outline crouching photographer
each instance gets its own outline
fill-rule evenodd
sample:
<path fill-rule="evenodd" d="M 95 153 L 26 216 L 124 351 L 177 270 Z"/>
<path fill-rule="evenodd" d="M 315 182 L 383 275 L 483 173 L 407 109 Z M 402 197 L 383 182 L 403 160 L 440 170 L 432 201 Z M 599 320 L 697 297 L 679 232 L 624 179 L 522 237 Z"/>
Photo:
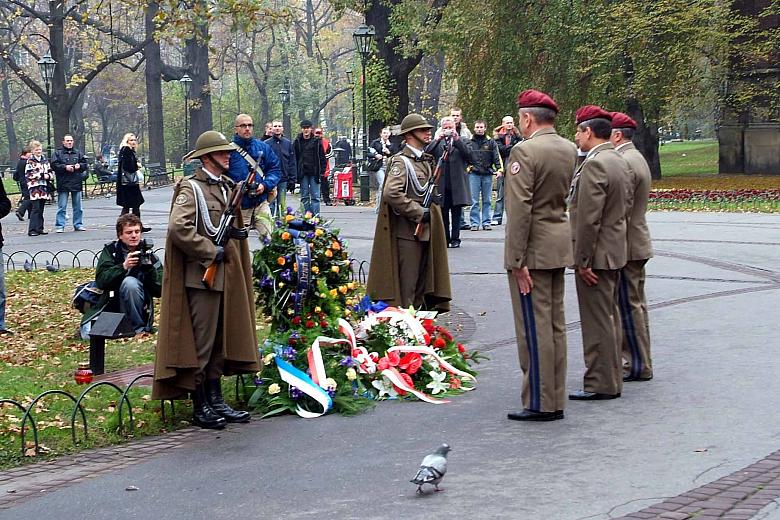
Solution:
<path fill-rule="evenodd" d="M 129 213 L 120 216 L 116 223 L 117 240 L 105 245 L 98 259 L 95 284 L 98 290 L 102 290 L 97 304 L 87 310 L 81 323 L 82 338 L 88 339 L 88 334 L 92 324 L 102 311 L 122 312 L 136 333 L 151 332 L 154 315 L 153 310 L 153 298 L 161 297 L 162 281 L 162 265 L 158 257 L 152 253 L 153 245 L 151 240 L 142 239 L 143 226 L 139 216 Z"/>

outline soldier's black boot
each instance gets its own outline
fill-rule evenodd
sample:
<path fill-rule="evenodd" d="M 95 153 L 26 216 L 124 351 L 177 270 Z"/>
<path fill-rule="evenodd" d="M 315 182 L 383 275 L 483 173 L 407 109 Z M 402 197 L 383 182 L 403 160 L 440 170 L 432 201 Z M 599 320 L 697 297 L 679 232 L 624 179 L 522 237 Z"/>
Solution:
<path fill-rule="evenodd" d="M 229 406 L 223 399 L 220 379 L 206 380 L 206 391 L 209 404 L 212 410 L 222 417 L 229 423 L 244 423 L 250 421 L 250 414 L 246 411 L 238 411 Z"/>
<path fill-rule="evenodd" d="M 226 425 L 227 421 L 213 410 L 209 404 L 206 396 L 206 392 L 203 383 L 197 385 L 195 391 L 192 395 L 193 403 L 193 424 L 206 429 L 223 429 Z"/>

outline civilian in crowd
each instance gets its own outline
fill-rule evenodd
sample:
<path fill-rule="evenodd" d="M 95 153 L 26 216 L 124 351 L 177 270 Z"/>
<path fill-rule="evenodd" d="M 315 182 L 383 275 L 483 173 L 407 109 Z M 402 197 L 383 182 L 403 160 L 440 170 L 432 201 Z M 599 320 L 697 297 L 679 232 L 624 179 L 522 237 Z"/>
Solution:
<path fill-rule="evenodd" d="M 54 177 L 48 160 L 43 153 L 42 144 L 38 140 L 34 140 L 29 143 L 31 153 L 26 163 L 25 178 L 29 192 L 30 202 L 30 215 L 28 227 L 28 236 L 46 235 L 48 233 L 44 229 L 44 206 L 46 201 L 51 199 L 51 194 L 49 190 L 49 183 Z"/>
<path fill-rule="evenodd" d="M 55 173 L 58 196 L 58 208 L 55 223 L 55 232 L 60 233 L 64 231 L 68 199 L 69 195 L 72 201 L 73 223 L 75 231 L 86 231 L 83 222 L 82 199 L 83 182 L 89 175 L 87 162 L 85 156 L 74 147 L 74 137 L 67 133 L 62 139 L 62 147 L 55 152 L 51 166 Z"/>

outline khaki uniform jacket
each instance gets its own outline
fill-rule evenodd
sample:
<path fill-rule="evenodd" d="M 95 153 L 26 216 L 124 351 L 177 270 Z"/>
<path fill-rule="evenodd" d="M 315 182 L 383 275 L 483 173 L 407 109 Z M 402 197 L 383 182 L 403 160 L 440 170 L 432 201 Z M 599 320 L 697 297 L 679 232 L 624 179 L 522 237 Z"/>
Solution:
<path fill-rule="evenodd" d="M 216 248 L 212 241 L 203 234 L 202 215 L 198 216 L 197 228 L 195 222 L 196 209 L 194 194 L 187 177 L 179 181 L 174 188 L 166 242 L 159 332 L 156 352 L 153 391 L 153 399 L 169 399 L 182 398 L 188 392 L 194 390 L 198 361 L 186 288 L 206 289 L 201 281 L 206 268 L 215 257 Z M 231 240 L 226 244 L 224 260 L 219 266 L 213 290 L 223 292 L 221 316 L 223 322 L 221 343 L 224 357 L 224 374 L 255 373 L 263 368 L 258 353 L 255 323 L 255 307 L 252 280 L 252 268 L 247 241 Z M 232 187 L 226 187 L 228 200 L 222 200 L 221 184 L 208 184 L 206 173 L 198 168 L 193 178 L 203 190 L 212 222 L 219 223 L 219 217 L 228 203 Z M 244 225 L 239 211 L 236 216 L 236 228 Z"/>
<path fill-rule="evenodd" d="M 611 143 L 607 142 L 597 146 L 576 171 L 571 187 L 570 202 L 570 215 L 574 248 L 574 263 L 576 267 L 588 267 L 593 269 L 614 270 L 622 268 L 626 263 L 626 184 L 629 173 L 629 166 Z"/>
<path fill-rule="evenodd" d="M 397 240 L 415 240 L 414 231 L 423 214 L 422 197 L 412 193 L 407 183 L 407 171 L 404 162 L 397 156 L 402 154 L 411 158 L 415 174 L 422 186 L 427 182 L 432 173 L 431 161 L 415 161 L 413 153 L 407 146 L 402 151 L 391 158 L 388 165 L 379 214 L 377 219 L 366 291 L 373 300 L 382 300 L 391 305 L 399 305 L 401 300 Z M 434 203 L 430 208 L 431 214 L 430 224 L 425 225 L 418 242 L 428 242 L 428 250 L 424 294 L 426 307 L 446 313 L 450 308 L 451 290 L 446 241 L 441 209 Z"/>
<path fill-rule="evenodd" d="M 653 254 L 650 235 L 646 220 L 646 213 L 651 184 L 651 174 L 648 164 L 642 155 L 636 148 L 632 142 L 619 146 L 618 151 L 629 165 L 633 172 L 632 183 L 629 187 L 633 203 L 628 213 L 627 232 L 627 261 L 644 260 L 651 258 Z"/>
<path fill-rule="evenodd" d="M 572 265 L 571 233 L 566 212 L 566 197 L 570 188 L 577 154 L 575 145 L 557 134 L 553 127 L 540 129 L 529 138 L 515 145 L 510 152 L 505 175 L 505 201 L 507 213 L 504 268 L 554 269 Z"/>
<path fill-rule="evenodd" d="M 433 172 L 431 161 L 416 161 L 413 151 L 405 146 L 401 152 L 390 158 L 386 171 L 386 177 L 382 193 L 382 201 L 387 203 L 390 208 L 390 221 L 395 232 L 396 238 L 411 240 L 415 240 L 414 233 L 424 211 L 422 204 L 424 196 L 415 194 L 409 184 L 405 162 L 398 156 L 403 155 L 411 160 L 419 184 L 423 186 L 427 183 Z M 430 239 L 430 226 L 426 225 L 422 234 L 417 240 L 426 241 Z"/>

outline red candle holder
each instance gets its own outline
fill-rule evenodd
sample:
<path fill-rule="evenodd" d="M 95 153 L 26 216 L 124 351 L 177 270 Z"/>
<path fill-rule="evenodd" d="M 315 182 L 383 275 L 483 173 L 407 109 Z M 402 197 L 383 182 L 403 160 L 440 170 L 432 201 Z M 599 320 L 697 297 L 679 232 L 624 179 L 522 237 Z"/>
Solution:
<path fill-rule="evenodd" d="M 91 370 L 88 362 L 79 363 L 78 367 L 74 374 L 74 379 L 77 384 L 88 384 L 92 382 L 94 378 L 93 372 Z"/>

